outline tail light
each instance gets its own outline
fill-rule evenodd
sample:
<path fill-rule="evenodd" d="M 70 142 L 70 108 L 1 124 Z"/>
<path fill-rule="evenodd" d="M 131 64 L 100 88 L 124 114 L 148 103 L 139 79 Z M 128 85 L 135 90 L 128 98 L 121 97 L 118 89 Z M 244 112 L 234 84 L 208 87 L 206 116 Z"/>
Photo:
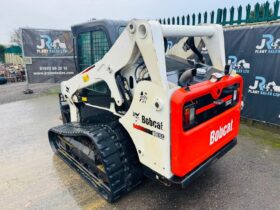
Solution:
<path fill-rule="evenodd" d="M 236 101 L 237 99 L 237 90 L 234 90 L 233 97 L 233 101 Z"/>
<path fill-rule="evenodd" d="M 235 86 L 237 86 L 233 93 L 233 101 L 234 103 L 238 103 L 240 95 L 240 89 L 239 85 L 239 84 Z"/>
<path fill-rule="evenodd" d="M 210 93 L 186 103 L 183 109 L 183 127 L 185 131 L 186 131 L 212 118 L 218 115 L 234 106 L 239 102 L 241 94 L 240 90 L 240 85 L 236 83 L 236 84 L 229 86 L 223 88 L 220 96 L 215 100 Z"/>
<path fill-rule="evenodd" d="M 195 112 L 195 108 L 194 104 L 191 104 L 184 107 L 184 117 L 183 115 L 184 119 L 184 125 L 185 129 L 192 127 L 194 124 L 195 126 L 195 117 L 196 113 Z"/>
<path fill-rule="evenodd" d="M 232 102 L 228 103 L 227 102 L 229 101 L 223 101 L 226 102 L 226 106 L 231 104 L 232 105 L 236 104 L 237 103 L 238 103 L 240 92 L 239 84 L 234 84 L 236 85 L 229 86 L 223 89 L 222 94 L 220 98 L 220 100 L 224 100 L 228 98 L 227 97 L 231 96 L 231 100 L 230 101 Z"/>

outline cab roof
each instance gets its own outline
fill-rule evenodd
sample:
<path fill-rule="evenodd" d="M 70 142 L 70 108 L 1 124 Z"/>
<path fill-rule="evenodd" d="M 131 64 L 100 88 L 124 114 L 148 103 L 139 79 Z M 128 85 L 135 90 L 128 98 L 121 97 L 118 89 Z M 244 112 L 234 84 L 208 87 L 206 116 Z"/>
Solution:
<path fill-rule="evenodd" d="M 77 37 L 80 33 L 84 32 L 91 31 L 94 29 L 99 29 L 97 28 L 102 27 L 106 29 L 109 33 L 109 34 L 118 32 L 120 27 L 124 27 L 127 25 L 128 21 L 120 20 L 101 19 L 100 19 L 98 20 L 94 20 L 87 22 L 75 25 L 72 26 L 71 29 L 74 37 Z"/>

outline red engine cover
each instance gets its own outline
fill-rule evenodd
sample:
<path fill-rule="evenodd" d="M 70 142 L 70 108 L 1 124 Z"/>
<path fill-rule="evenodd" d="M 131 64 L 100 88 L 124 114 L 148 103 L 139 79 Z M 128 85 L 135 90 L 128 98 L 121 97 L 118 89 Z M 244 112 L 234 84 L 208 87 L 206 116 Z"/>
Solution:
<path fill-rule="evenodd" d="M 174 92 L 171 98 L 171 169 L 174 175 L 181 177 L 187 174 L 202 163 L 237 136 L 239 128 L 243 84 L 242 77 L 238 75 L 234 76 L 225 76 L 219 81 L 214 83 L 209 81 L 190 86 L 190 90 L 186 90 L 182 88 Z M 238 104 L 209 120 L 200 124 L 189 130 L 184 131 L 183 126 L 183 111 L 185 103 L 210 93 L 214 99 L 218 99 L 220 93 L 223 88 L 237 83 L 241 86 L 239 87 Z"/>

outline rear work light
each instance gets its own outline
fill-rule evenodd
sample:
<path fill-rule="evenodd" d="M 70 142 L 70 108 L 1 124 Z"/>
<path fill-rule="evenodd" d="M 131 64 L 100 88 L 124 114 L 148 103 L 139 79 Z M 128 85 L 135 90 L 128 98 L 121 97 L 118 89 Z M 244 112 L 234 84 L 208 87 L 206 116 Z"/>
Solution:
<path fill-rule="evenodd" d="M 187 129 L 195 125 L 195 117 L 196 113 L 195 112 L 195 108 L 194 104 L 190 104 L 192 105 L 188 105 L 184 107 L 184 117 L 183 115 L 184 119 L 184 128 Z"/>

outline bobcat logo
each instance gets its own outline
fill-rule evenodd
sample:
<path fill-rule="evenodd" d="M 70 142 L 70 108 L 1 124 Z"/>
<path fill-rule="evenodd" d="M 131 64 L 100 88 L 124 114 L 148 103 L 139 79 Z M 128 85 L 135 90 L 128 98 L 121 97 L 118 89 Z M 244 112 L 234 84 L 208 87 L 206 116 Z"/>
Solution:
<path fill-rule="evenodd" d="M 133 118 L 134 116 L 136 123 L 138 121 L 140 117 L 140 113 L 133 112 Z"/>

